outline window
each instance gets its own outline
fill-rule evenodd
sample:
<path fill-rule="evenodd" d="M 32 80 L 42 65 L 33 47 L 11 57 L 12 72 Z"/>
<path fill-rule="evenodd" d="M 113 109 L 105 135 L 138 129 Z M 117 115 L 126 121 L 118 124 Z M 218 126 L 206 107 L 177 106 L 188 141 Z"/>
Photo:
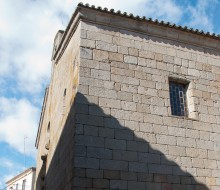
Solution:
<path fill-rule="evenodd" d="M 50 144 L 50 123 L 49 121 L 46 133 L 46 143 L 45 147 L 48 151 L 49 150 Z"/>
<path fill-rule="evenodd" d="M 66 89 L 65 87 L 63 96 L 66 96 Z"/>
<path fill-rule="evenodd" d="M 22 185 L 22 190 L 25 190 L 26 182 L 26 180 L 23 180 Z"/>
<path fill-rule="evenodd" d="M 66 103 L 66 97 L 67 89 L 65 87 L 63 95 L 63 107 L 62 114 L 64 115 L 66 110 L 66 106 L 65 101 Z"/>
<path fill-rule="evenodd" d="M 172 115 L 181 116 L 187 116 L 187 108 L 186 97 L 186 93 L 187 85 L 183 83 L 173 82 L 175 81 L 170 81 L 169 83 L 170 99 L 171 111 Z"/>
<path fill-rule="evenodd" d="M 18 190 L 18 182 L 16 185 L 16 190 Z"/>

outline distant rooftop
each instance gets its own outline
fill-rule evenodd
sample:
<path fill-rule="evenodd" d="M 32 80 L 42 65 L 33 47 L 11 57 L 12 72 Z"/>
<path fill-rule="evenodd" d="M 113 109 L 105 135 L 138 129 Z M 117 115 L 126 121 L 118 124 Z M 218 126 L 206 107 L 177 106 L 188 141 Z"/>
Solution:
<path fill-rule="evenodd" d="M 12 182 L 21 177 L 27 173 L 31 171 L 36 171 L 36 167 L 31 167 L 27 169 L 19 174 L 8 181 L 5 183 L 8 184 Z"/>

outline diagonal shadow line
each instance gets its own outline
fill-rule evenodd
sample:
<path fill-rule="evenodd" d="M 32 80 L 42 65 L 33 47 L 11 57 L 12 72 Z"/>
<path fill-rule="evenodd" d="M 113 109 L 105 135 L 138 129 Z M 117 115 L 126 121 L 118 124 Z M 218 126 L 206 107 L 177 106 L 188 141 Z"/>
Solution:
<path fill-rule="evenodd" d="M 134 131 L 124 126 L 121 121 L 110 115 L 106 114 L 100 106 L 89 102 L 87 98 L 81 93 L 77 93 L 74 104 L 72 105 L 58 143 L 51 161 L 46 170 L 46 160 L 42 166 L 40 173 L 37 177 L 37 190 L 43 189 L 52 190 L 72 189 L 77 190 L 111 189 L 148 190 L 208 190 L 207 186 L 198 182 L 193 175 L 181 169 L 179 165 L 173 161 L 170 161 L 163 152 L 153 149 L 149 142 L 143 138 L 137 137 Z"/>

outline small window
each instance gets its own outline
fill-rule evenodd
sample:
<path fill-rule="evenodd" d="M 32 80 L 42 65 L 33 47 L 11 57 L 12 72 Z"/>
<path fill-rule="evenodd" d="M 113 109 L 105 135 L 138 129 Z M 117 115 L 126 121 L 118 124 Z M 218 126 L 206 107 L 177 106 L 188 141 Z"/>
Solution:
<path fill-rule="evenodd" d="M 66 109 L 66 96 L 67 90 L 65 87 L 63 95 L 63 103 L 62 114 L 65 115 Z"/>
<path fill-rule="evenodd" d="M 22 185 L 22 190 L 25 190 L 26 184 L 26 180 L 23 180 Z"/>
<path fill-rule="evenodd" d="M 170 99 L 171 111 L 172 115 L 181 116 L 187 116 L 187 110 L 186 95 L 187 85 L 183 83 L 181 83 L 170 81 L 169 83 Z"/>
<path fill-rule="evenodd" d="M 49 150 L 50 144 L 50 123 L 49 121 L 46 133 L 46 143 L 45 147 L 48 151 Z"/>
<path fill-rule="evenodd" d="M 47 134 L 51 133 L 50 132 L 50 121 L 48 124 L 47 130 Z"/>

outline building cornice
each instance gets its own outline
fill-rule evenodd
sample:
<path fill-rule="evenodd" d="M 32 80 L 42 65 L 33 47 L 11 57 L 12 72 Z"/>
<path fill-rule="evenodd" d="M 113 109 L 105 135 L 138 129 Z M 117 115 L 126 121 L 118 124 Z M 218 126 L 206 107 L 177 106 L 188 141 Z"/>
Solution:
<path fill-rule="evenodd" d="M 201 30 L 190 28 L 186 26 L 177 25 L 172 23 L 163 21 L 159 21 L 158 19 L 153 20 L 152 18 L 147 18 L 144 16 L 141 17 L 137 15 L 138 16 L 133 15 L 132 13 L 130 14 L 126 12 L 123 12 L 123 14 L 120 10 L 116 11 L 113 9 L 103 8 L 99 6 L 97 8 L 96 6 L 87 4 L 80 3 L 79 2 L 78 7 L 88 8 L 86 9 L 92 9 L 100 12 L 107 13 L 112 15 L 116 15 L 122 17 L 129 18 L 134 20 L 143 21 L 147 23 L 155 24 L 160 26 L 164 26 L 169 28 L 173 28 L 178 30 L 188 32 L 199 35 L 209 37 L 215 39 L 219 39 L 220 41 L 220 35 L 214 34 L 216 33 L 205 32 L 202 30 Z"/>
<path fill-rule="evenodd" d="M 114 11 L 114 9 L 110 9 L 92 6 L 85 4 L 79 3 L 70 20 L 65 31 L 58 47 L 52 58 L 53 61 L 58 62 L 69 42 L 80 21 L 84 21 L 97 24 L 109 26 L 113 27 L 137 32 L 151 36 L 158 37 L 184 43 L 216 50 L 220 50 L 220 35 L 212 34 L 195 29 L 175 25 L 168 22 L 153 20 L 151 18 L 147 19 L 146 17 L 135 16 L 132 14 L 123 13 L 120 11 Z"/>
<path fill-rule="evenodd" d="M 35 147 L 38 148 L 38 144 L 39 144 L 40 137 L 42 126 L 43 121 L 46 107 L 47 100 L 49 88 L 47 88 L 46 87 L 45 92 L 42 108 L 40 118 L 39 124 L 38 128 L 37 135 L 35 143 Z"/>

